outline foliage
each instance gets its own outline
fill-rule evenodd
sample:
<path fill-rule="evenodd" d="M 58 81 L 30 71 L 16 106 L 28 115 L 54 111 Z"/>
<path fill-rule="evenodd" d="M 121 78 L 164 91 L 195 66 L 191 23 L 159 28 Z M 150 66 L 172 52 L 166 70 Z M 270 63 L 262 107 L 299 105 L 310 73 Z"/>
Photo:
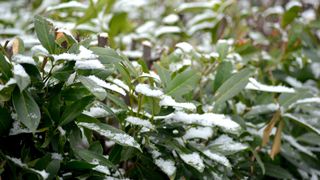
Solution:
<path fill-rule="evenodd" d="M 319 113 L 320 102 L 319 91 L 320 86 L 319 61 L 319 4 L 294 1 L 282 2 L 212 1 L 205 2 L 159 1 L 91 0 L 83 2 L 71 1 L 30 1 L 21 0 L 16 2 L 0 2 L 1 10 L 8 14 L 0 19 L 1 39 L 11 39 L 0 44 L 0 177 L 16 179 L 103 179 L 107 178 L 154 179 L 242 179 L 247 178 L 260 179 L 272 177 L 278 179 L 318 179 L 320 175 L 319 142 L 320 138 Z M 99 36 L 107 39 L 108 47 L 98 47 Z M 107 31 L 109 38 L 104 34 L 96 35 Z"/>

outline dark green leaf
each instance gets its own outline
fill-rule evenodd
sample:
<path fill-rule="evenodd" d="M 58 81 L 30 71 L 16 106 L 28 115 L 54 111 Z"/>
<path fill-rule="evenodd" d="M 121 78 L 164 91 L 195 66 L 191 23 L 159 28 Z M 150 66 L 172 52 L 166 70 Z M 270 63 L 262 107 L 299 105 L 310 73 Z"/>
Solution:
<path fill-rule="evenodd" d="M 35 132 L 40 122 L 41 116 L 40 110 L 37 104 L 31 95 L 26 91 L 20 92 L 16 89 L 13 93 L 13 95 L 12 99 L 15 110 L 16 111 L 18 120 L 22 122 L 30 131 Z"/>
<path fill-rule="evenodd" d="M 291 175 L 286 169 L 285 169 L 280 166 L 267 163 L 265 164 L 266 174 L 267 175 L 275 178 L 284 179 L 293 179 L 292 173 Z"/>
<path fill-rule="evenodd" d="M 4 108 L 0 106 L 0 136 L 4 135 L 8 133 L 10 128 L 13 121 L 10 114 L 7 109 Z"/>
<path fill-rule="evenodd" d="M 224 61 L 218 66 L 217 71 L 214 82 L 214 91 L 216 91 L 227 79 L 231 77 L 232 73 L 232 67 L 233 67 L 231 62 L 227 61 Z"/>
<path fill-rule="evenodd" d="M 89 163 L 92 163 L 94 159 L 99 161 L 99 164 L 109 167 L 113 167 L 113 164 L 104 156 L 100 154 L 98 154 L 92 151 L 84 149 L 75 149 L 74 152 L 82 159 Z"/>
<path fill-rule="evenodd" d="M 1 72 L 0 78 L 2 78 L 7 81 L 12 77 L 11 66 L 6 60 L 4 56 L 0 53 L 0 74 Z"/>
<path fill-rule="evenodd" d="M 81 114 L 85 108 L 89 105 L 94 101 L 94 97 L 90 96 L 88 96 L 83 98 L 78 101 L 77 101 L 66 107 L 63 113 L 60 121 L 60 125 L 64 125 L 67 124 L 73 120 Z"/>
<path fill-rule="evenodd" d="M 55 42 L 55 33 L 53 25 L 47 20 L 44 18 L 40 16 L 36 15 L 34 19 L 34 23 L 35 29 L 37 36 L 43 47 L 45 47 L 48 51 L 49 53 L 54 54 L 56 45 Z"/>

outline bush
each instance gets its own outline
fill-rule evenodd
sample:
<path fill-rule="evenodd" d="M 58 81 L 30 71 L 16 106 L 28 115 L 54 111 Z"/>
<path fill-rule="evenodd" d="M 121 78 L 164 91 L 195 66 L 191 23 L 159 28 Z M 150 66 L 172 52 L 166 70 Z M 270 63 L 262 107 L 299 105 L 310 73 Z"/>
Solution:
<path fill-rule="evenodd" d="M 166 1 L 159 7 L 159 2 L 146 2 L 140 7 L 138 3 L 131 6 L 121 1 L 100 0 L 86 4 L 73 1 L 45 7 L 46 3 L 35 1 L 31 4 L 34 9 L 24 15 L 29 16 L 34 12 L 47 16 L 35 15 L 32 24 L 22 17 L 22 12 L 13 8 L 11 13 L 16 15 L 16 21 L 10 22 L 10 18 L 1 23 L 4 30 L 9 30 L 1 36 L 12 38 L 1 45 L 0 60 L 0 177 L 16 179 L 110 179 L 114 178 L 147 179 L 240 179 L 248 178 L 307 179 L 320 177 L 319 146 L 319 75 L 317 20 L 309 15 L 318 5 L 313 6 L 296 1 L 285 4 L 255 5 L 230 1 L 214 2 L 193 2 L 177 4 Z M 15 36 L 9 29 L 10 25 L 25 30 L 26 34 L 35 33 L 38 40 L 26 35 Z M 145 17 L 156 7 L 161 16 Z M 166 11 L 161 12 L 161 7 L 167 7 Z M 155 48 L 161 48 L 161 52 L 156 52 Z M 66 27 L 72 23 L 72 29 Z"/>

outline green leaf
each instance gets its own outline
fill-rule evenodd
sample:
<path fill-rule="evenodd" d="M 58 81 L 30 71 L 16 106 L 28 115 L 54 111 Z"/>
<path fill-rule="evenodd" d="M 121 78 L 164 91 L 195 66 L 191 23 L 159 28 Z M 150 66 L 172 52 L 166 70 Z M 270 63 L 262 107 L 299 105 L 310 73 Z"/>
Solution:
<path fill-rule="evenodd" d="M 232 67 L 233 67 L 231 62 L 228 61 L 224 61 L 218 66 L 217 71 L 214 82 L 214 91 L 216 91 L 223 83 L 224 82 L 229 78 L 231 77 L 232 73 Z"/>
<path fill-rule="evenodd" d="M 26 72 L 22 65 L 18 64 L 17 64 L 15 65 L 14 65 L 13 69 L 14 79 L 15 79 L 18 86 L 21 92 L 31 83 L 31 80 L 29 76 Z"/>
<path fill-rule="evenodd" d="M 215 106 L 220 104 L 233 97 L 239 93 L 242 89 L 244 89 L 247 84 L 249 80 L 248 80 L 251 74 L 252 74 L 252 70 L 248 68 L 245 68 L 239 72 L 234 74 L 219 87 L 215 94 L 215 98 L 216 102 L 215 101 Z"/>
<path fill-rule="evenodd" d="M 73 67 L 74 69 L 74 64 L 76 63 L 72 62 L 68 62 L 61 68 L 60 68 L 52 73 L 52 77 L 53 77 L 61 81 L 67 81 L 67 80 L 73 72 L 74 71 Z"/>
<path fill-rule="evenodd" d="M 8 80 L 12 77 L 12 72 L 10 71 L 11 69 L 11 65 L 6 61 L 5 56 L 3 56 L 0 52 L 0 78 L 2 78 L 7 81 Z"/>
<path fill-rule="evenodd" d="M 31 95 L 27 92 L 26 91 L 20 92 L 16 89 L 13 93 L 12 99 L 15 111 L 16 111 L 17 115 L 17 119 L 23 123 L 30 131 L 35 132 L 40 122 L 41 116 L 40 110 L 37 104 Z"/>
<path fill-rule="evenodd" d="M 302 118 L 297 117 L 292 114 L 288 113 L 286 113 L 282 116 L 285 117 L 286 117 L 290 120 L 297 123 L 302 126 L 311 131 L 319 135 L 320 137 L 320 130 L 319 130 L 313 126 L 309 124 Z"/>
<path fill-rule="evenodd" d="M 0 136 L 4 135 L 8 133 L 10 128 L 13 121 L 10 114 L 7 109 L 4 108 L 0 106 Z"/>
<path fill-rule="evenodd" d="M 82 115 L 81 114 L 85 108 L 89 105 L 94 101 L 94 97 L 90 96 L 88 96 L 83 98 L 78 101 L 76 101 L 70 105 L 66 107 L 64 112 L 63 113 L 60 121 L 60 125 L 64 125 L 70 122 L 80 115 Z"/>
<path fill-rule="evenodd" d="M 166 69 L 160 65 L 159 65 L 155 63 L 155 64 L 152 65 L 155 67 L 158 74 L 161 80 L 165 87 L 166 87 L 168 83 L 169 83 L 171 79 L 170 75 L 170 71 Z"/>
<path fill-rule="evenodd" d="M 292 175 L 293 174 L 289 174 L 291 173 L 285 169 L 284 169 L 280 166 L 267 163 L 265 164 L 266 174 L 266 175 L 277 178 L 278 179 L 294 179 Z"/>
<path fill-rule="evenodd" d="M 65 101 L 69 101 L 74 102 L 72 101 L 77 101 L 87 96 L 90 96 L 91 94 L 91 92 L 85 87 L 80 83 L 76 83 L 71 86 L 69 86 L 62 90 L 61 94 L 62 96 Z"/>
<path fill-rule="evenodd" d="M 226 40 L 222 40 L 218 41 L 218 42 L 216 46 L 216 49 L 219 55 L 219 60 L 222 61 L 226 58 L 227 54 L 228 54 L 229 46 Z"/>
<path fill-rule="evenodd" d="M 196 85 L 200 79 L 200 75 L 199 75 L 198 71 L 194 70 L 188 70 L 179 74 L 171 81 L 170 81 L 165 89 L 166 94 L 176 97 L 180 97 L 185 94 L 191 91 Z"/>
<path fill-rule="evenodd" d="M 94 5 L 94 2 L 91 0 L 89 2 L 90 4 L 86 11 L 85 12 L 83 17 L 78 20 L 77 25 L 84 23 L 88 21 L 93 18 L 97 17 L 97 11 Z"/>
<path fill-rule="evenodd" d="M 308 92 L 310 91 L 304 90 L 300 90 L 296 91 L 296 92 L 292 94 L 286 93 L 281 94 L 279 98 L 279 103 L 284 109 L 288 109 L 289 108 L 291 104 L 295 103 L 297 100 L 307 98 L 313 96 Z"/>
<path fill-rule="evenodd" d="M 112 140 L 117 143 L 124 146 L 128 146 L 136 148 L 140 150 L 141 151 L 140 145 L 135 141 L 135 139 L 124 132 L 118 129 L 106 124 L 102 123 L 91 123 L 81 122 L 77 124 L 80 126 L 82 126 L 88 129 L 95 131 L 101 135 Z"/>
<path fill-rule="evenodd" d="M 93 80 L 89 78 L 84 76 L 80 76 L 79 79 L 82 84 L 95 96 L 100 100 L 101 100 L 101 101 L 105 99 L 107 95 L 106 91 L 94 81 Z"/>
<path fill-rule="evenodd" d="M 281 25 L 282 27 L 286 27 L 289 24 L 297 17 L 298 17 L 299 14 L 302 8 L 301 4 L 299 3 L 301 2 L 295 1 L 296 2 L 292 1 L 288 1 L 288 3 L 286 5 L 286 10 L 282 17 Z"/>
<path fill-rule="evenodd" d="M 125 82 L 130 88 L 130 89 L 134 89 L 130 86 L 132 86 L 130 74 L 123 64 L 116 64 L 115 66 L 118 71 L 121 75 L 121 76 Z"/>
<path fill-rule="evenodd" d="M 98 163 L 105 166 L 110 167 L 114 167 L 114 166 L 111 161 L 110 161 L 104 156 L 95 152 L 85 149 L 74 149 L 74 152 L 82 159 L 89 163 L 91 163 L 95 160 L 96 160 L 100 161 Z"/>
<path fill-rule="evenodd" d="M 123 100 L 116 96 L 110 93 L 107 93 L 107 99 L 108 99 L 114 103 L 118 106 L 122 108 L 123 109 L 128 109 L 128 107 Z"/>
<path fill-rule="evenodd" d="M 257 162 L 261 169 L 263 174 L 265 174 L 265 168 L 264 164 L 259 155 L 257 151 L 251 149 L 251 151 Z"/>
<path fill-rule="evenodd" d="M 129 20 L 128 18 L 128 14 L 125 12 L 117 12 L 119 13 L 114 13 L 109 23 L 109 29 L 110 27 L 109 33 L 111 37 L 114 37 L 123 32 L 129 32 L 130 28 L 131 30 L 131 25 Z"/>
<path fill-rule="evenodd" d="M 57 175 L 59 171 L 60 167 L 60 160 L 57 160 L 55 159 L 53 160 L 48 164 L 46 168 L 46 172 L 48 172 L 50 174 L 48 178 L 49 179 L 54 179 Z"/>
<path fill-rule="evenodd" d="M 68 169 L 79 171 L 86 170 L 90 170 L 96 166 L 97 165 L 94 165 L 84 161 L 74 160 L 73 161 L 67 162 L 65 166 L 66 166 L 67 170 Z"/>
<path fill-rule="evenodd" d="M 34 19 L 35 33 L 36 31 L 37 36 L 43 47 L 47 49 L 49 53 L 54 54 L 56 45 L 55 42 L 55 33 L 53 25 L 47 20 L 44 18 L 40 16 L 36 15 Z"/>
<path fill-rule="evenodd" d="M 102 12 L 100 11 L 107 5 L 107 0 L 100 0 L 96 1 L 90 0 L 90 4 L 86 11 L 85 12 L 83 17 L 78 20 L 77 25 L 82 24 L 89 21 L 94 18 L 96 18 L 98 16 L 98 12 Z M 96 2 L 96 4 L 93 3 Z"/>
<path fill-rule="evenodd" d="M 116 51 L 112 50 L 114 49 L 108 48 L 97 47 L 93 47 L 89 49 L 94 52 L 94 54 L 98 55 L 100 60 L 102 64 L 106 65 L 106 67 L 110 66 L 110 64 L 117 63 L 118 63 L 124 60 L 122 58 Z"/>
<path fill-rule="evenodd" d="M 7 101 L 11 99 L 11 95 L 16 85 L 15 85 L 16 83 L 14 79 L 9 80 L 5 85 L 0 85 L 0 102 L 3 101 Z"/>

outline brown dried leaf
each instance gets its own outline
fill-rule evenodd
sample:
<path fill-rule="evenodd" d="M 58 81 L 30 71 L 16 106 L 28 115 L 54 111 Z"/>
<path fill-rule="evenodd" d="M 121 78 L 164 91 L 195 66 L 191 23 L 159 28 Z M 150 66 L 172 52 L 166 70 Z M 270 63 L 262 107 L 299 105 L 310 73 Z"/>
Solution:
<path fill-rule="evenodd" d="M 282 130 L 284 126 L 284 122 L 282 121 L 280 121 L 280 122 L 277 129 L 274 140 L 271 152 L 270 151 L 270 156 L 273 160 L 275 156 L 280 152 L 281 144 L 281 136 Z"/>
<path fill-rule="evenodd" d="M 278 110 L 273 116 L 271 120 L 268 124 L 264 130 L 263 135 L 262 146 L 265 146 L 269 141 L 270 134 L 273 128 L 279 120 L 280 115 L 280 111 Z"/>
<path fill-rule="evenodd" d="M 20 43 L 19 39 L 15 38 L 12 42 L 12 54 L 14 55 L 19 53 L 19 47 Z"/>

